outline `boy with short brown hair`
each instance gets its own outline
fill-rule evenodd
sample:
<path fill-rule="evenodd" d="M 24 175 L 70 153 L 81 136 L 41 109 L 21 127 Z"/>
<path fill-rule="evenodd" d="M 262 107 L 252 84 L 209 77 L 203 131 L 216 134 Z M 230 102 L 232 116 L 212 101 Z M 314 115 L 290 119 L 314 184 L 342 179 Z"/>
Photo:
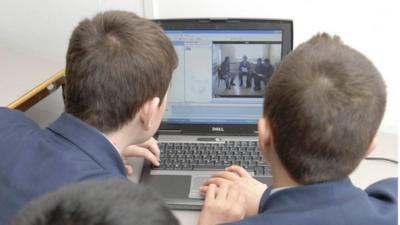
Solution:
<path fill-rule="evenodd" d="M 42 129 L 35 123 L 20 112 L 0 107 L 0 153 L 2 162 L 0 164 L 0 225 L 5 223 L 14 215 L 16 211 L 31 199 L 65 185 L 86 180 L 115 178 L 126 179 L 127 172 L 132 174 L 132 169 L 124 164 L 124 158 L 130 156 L 142 156 L 158 166 L 160 153 L 156 141 L 152 138 L 159 125 L 166 107 L 167 92 L 173 71 L 177 64 L 177 56 L 173 46 L 169 39 L 155 22 L 139 17 L 133 13 L 121 11 L 108 11 L 97 14 L 94 18 L 82 20 L 72 33 L 68 49 L 66 63 L 65 112 L 45 129 Z"/>
<path fill-rule="evenodd" d="M 253 178 L 242 167 L 234 166 L 214 175 L 201 190 L 210 191 L 210 185 L 215 186 L 228 185 L 239 189 L 246 197 L 246 219 L 233 223 L 238 225 L 279 224 L 322 224 L 326 225 L 353 224 L 373 225 L 380 224 L 397 224 L 397 179 L 393 178 L 380 181 L 370 186 L 364 191 L 354 187 L 348 177 L 353 172 L 360 162 L 365 157 L 374 149 L 376 141 L 375 137 L 385 110 L 386 94 L 384 81 L 372 62 L 359 52 L 343 44 L 339 38 L 323 33 L 315 36 L 307 42 L 302 44 L 284 59 L 268 84 L 264 104 L 264 114 L 258 125 L 260 150 L 272 167 L 273 186 L 268 188 Z M 207 215 L 214 210 L 211 205 L 203 208 L 202 224 L 215 224 L 215 220 Z M 233 222 L 239 216 L 233 217 L 222 222 Z"/>

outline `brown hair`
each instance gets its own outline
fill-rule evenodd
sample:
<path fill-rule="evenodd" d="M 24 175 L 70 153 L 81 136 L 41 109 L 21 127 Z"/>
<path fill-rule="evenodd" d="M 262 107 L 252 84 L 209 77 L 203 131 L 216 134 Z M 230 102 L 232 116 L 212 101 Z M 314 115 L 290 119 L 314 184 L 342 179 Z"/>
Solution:
<path fill-rule="evenodd" d="M 143 104 L 148 100 L 154 97 L 160 97 L 161 102 L 168 88 L 172 74 L 177 64 L 177 56 L 172 44 L 159 26 L 152 21 L 139 17 L 133 13 L 121 11 L 108 11 L 97 14 L 92 20 L 85 19 L 76 27 L 71 36 L 67 54 L 66 71 L 65 104 L 65 111 L 72 114 L 103 132 L 114 131 L 132 119 Z"/>
<path fill-rule="evenodd" d="M 290 54 L 286 56 L 278 68 L 268 85 L 264 105 L 264 117 L 269 119 L 272 130 L 275 148 L 278 156 L 284 166 L 295 181 L 302 184 L 318 183 L 343 178 L 349 175 L 357 166 L 364 156 L 376 133 L 384 113 L 386 102 L 386 96 L 385 85 L 381 75 L 369 59 L 359 52 L 343 44 L 338 36 L 332 37 L 324 33 L 315 36 L 307 42 L 301 45 Z"/>

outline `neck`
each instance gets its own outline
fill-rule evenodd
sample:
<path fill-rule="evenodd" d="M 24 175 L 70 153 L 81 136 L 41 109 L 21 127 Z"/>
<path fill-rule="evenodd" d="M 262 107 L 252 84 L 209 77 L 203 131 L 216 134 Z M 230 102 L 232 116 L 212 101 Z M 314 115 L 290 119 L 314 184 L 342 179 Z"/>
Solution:
<path fill-rule="evenodd" d="M 277 156 L 271 156 L 272 159 L 270 163 L 272 167 L 273 185 L 274 188 L 288 187 L 292 187 L 299 186 L 301 185 L 291 178 L 291 177 L 287 171 L 282 164 Z"/>
<path fill-rule="evenodd" d="M 116 147 L 118 152 L 122 155 L 122 152 L 129 146 L 135 144 L 139 144 L 139 141 L 133 138 L 138 136 L 136 131 L 133 128 L 133 126 L 126 125 L 121 128 L 122 129 L 105 134 L 109 141 Z"/>
<path fill-rule="evenodd" d="M 278 170 L 277 169 L 273 167 L 272 171 L 273 181 L 273 187 L 275 188 L 288 187 L 301 186 L 291 178 L 286 171 Z"/>

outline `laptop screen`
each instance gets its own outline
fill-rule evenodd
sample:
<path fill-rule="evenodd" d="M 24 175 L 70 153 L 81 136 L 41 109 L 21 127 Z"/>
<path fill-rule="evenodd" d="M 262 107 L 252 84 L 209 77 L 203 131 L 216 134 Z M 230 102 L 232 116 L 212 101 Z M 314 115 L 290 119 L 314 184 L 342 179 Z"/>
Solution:
<path fill-rule="evenodd" d="M 173 75 L 169 92 L 167 106 L 163 123 L 185 124 L 255 124 L 262 114 L 263 97 L 269 80 L 283 56 L 283 30 L 278 27 L 265 28 L 259 29 L 243 28 L 193 29 L 187 27 L 180 29 L 166 27 L 165 32 L 172 42 L 178 55 L 179 63 Z"/>

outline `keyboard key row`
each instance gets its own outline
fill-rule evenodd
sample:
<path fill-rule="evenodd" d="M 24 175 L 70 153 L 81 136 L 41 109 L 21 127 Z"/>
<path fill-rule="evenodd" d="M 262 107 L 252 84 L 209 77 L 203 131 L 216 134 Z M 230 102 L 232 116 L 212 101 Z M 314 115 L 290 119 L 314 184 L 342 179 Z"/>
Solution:
<path fill-rule="evenodd" d="M 254 172 L 255 175 L 264 175 L 270 173 L 269 165 L 264 162 L 260 153 L 257 148 L 257 142 L 253 141 L 228 141 L 224 143 L 159 143 L 161 155 L 160 167 L 155 168 L 153 169 L 166 170 L 222 170 L 231 165 L 238 165 L 243 167 L 250 172 Z"/>

